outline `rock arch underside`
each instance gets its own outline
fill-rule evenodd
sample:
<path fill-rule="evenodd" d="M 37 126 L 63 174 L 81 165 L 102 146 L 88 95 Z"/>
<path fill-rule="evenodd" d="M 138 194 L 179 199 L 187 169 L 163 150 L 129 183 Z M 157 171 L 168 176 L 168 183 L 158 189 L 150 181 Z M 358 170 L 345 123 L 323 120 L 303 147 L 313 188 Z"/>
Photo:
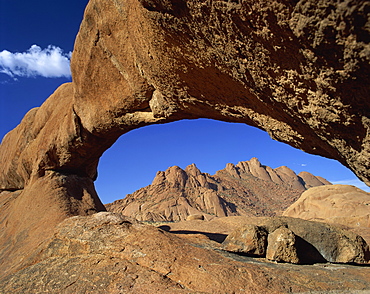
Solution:
<path fill-rule="evenodd" d="M 94 189 L 99 158 L 122 134 L 145 125 L 158 124 L 184 119 L 208 118 L 230 122 L 245 123 L 267 131 L 272 138 L 308 152 L 337 160 L 350 169 L 366 184 L 370 185 L 370 43 L 370 1 L 298 0 L 214 1 L 210 0 L 90 0 L 76 40 L 71 63 L 73 82 L 62 85 L 38 108 L 30 110 L 19 125 L 5 136 L 0 147 L 0 223 L 2 227 L 0 234 L 0 277 L 7 277 L 36 262 L 57 225 L 69 216 L 88 215 L 105 210 Z"/>

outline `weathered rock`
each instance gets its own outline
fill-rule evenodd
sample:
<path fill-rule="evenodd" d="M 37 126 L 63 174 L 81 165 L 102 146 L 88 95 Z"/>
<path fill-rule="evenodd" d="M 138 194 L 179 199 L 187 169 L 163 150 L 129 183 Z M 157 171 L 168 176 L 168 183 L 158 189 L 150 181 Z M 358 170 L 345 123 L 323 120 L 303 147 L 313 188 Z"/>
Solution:
<path fill-rule="evenodd" d="M 310 173 L 303 171 L 298 174 L 298 178 L 302 180 L 306 189 L 310 189 L 308 188 L 324 185 L 332 185 L 332 183 L 331 183 L 325 179 L 319 176 L 315 176 Z"/>
<path fill-rule="evenodd" d="M 328 223 L 339 224 L 351 227 L 366 227 L 370 228 L 370 194 L 356 187 L 347 185 L 332 185 L 330 186 L 325 186 L 312 188 L 303 193 L 299 199 L 288 208 L 283 214 L 285 216 L 294 217 L 309 220 L 323 221 Z"/>
<path fill-rule="evenodd" d="M 0 223 L 1 227 L 0 234 L 0 267 L 1 265 L 0 277 L 11 273 L 17 268 L 26 266 L 30 257 L 37 253 L 38 247 L 53 234 L 55 226 L 66 218 L 73 215 L 89 215 L 95 213 L 100 210 L 105 210 L 96 193 L 91 179 L 74 175 L 66 175 L 56 172 L 48 171 L 44 176 L 30 183 L 26 189 L 13 192 L 9 192 L 5 191 L 0 194 Z"/>
<path fill-rule="evenodd" d="M 321 179 L 309 173 L 305 173 L 307 183 L 290 169 L 286 167 L 273 169 L 260 163 L 257 158 L 253 158 L 249 161 L 243 161 L 235 165 L 228 163 L 225 169 L 216 172 L 214 176 L 201 172 L 194 164 L 190 165 L 183 170 L 176 166 L 170 167 L 164 172 L 158 172 L 151 185 L 138 190 L 122 199 L 106 205 L 108 211 L 120 213 L 144 221 L 174 221 L 185 220 L 190 214 L 202 214 L 206 219 L 234 215 L 267 216 L 279 215 L 298 198 L 306 186 L 330 184 L 327 180 Z"/>
<path fill-rule="evenodd" d="M 267 239 L 268 234 L 265 228 L 253 225 L 246 225 L 230 233 L 226 238 L 223 243 L 223 248 L 228 251 L 242 253 L 264 257 L 266 255 Z"/>
<path fill-rule="evenodd" d="M 357 234 L 362 236 L 367 243 L 370 244 L 370 211 L 369 207 L 370 201 L 369 194 L 355 187 L 346 185 L 332 185 L 331 187 L 323 188 L 312 188 L 302 194 L 298 201 L 290 206 L 283 214 L 285 216 L 295 217 L 310 220 L 318 221 L 342 226 L 346 229 L 350 230 Z"/>
<path fill-rule="evenodd" d="M 42 245 L 32 259 L 32 264 L 5 278 L 0 280 L 0 292 L 5 293 L 130 293 L 253 293 L 279 293 L 341 290 L 345 289 L 358 290 L 370 289 L 370 269 L 343 265 L 339 266 L 307 266 L 303 268 L 289 266 L 279 267 L 278 265 L 261 261 L 257 263 L 250 259 L 241 257 L 236 258 L 231 254 L 194 244 L 186 239 L 150 226 L 142 224 L 117 214 L 102 212 L 89 216 L 77 216 L 68 218 L 57 226 L 53 236 Z"/>
<path fill-rule="evenodd" d="M 298 256 L 297 250 L 296 237 L 292 231 L 285 227 L 280 227 L 268 235 L 268 239 L 267 243 L 268 245 L 266 251 L 266 258 L 273 261 L 294 263 L 297 264 L 301 262 Z"/>
<path fill-rule="evenodd" d="M 102 4 L 97 0 L 92 0 L 89 4 L 77 39 L 72 62 L 72 71 L 75 87 L 75 109 L 85 127 L 91 132 L 102 134 L 111 131 L 113 127 L 127 128 L 132 122 L 141 120 L 142 124 L 155 122 L 155 118 L 165 120 L 203 117 L 246 123 L 265 129 L 274 138 L 309 152 L 336 159 L 352 169 L 364 182 L 369 180 L 369 149 L 368 145 L 369 115 L 369 90 L 366 86 L 370 72 L 369 35 L 367 12 L 368 1 L 340 2 L 332 0 L 320 0 L 320 4 L 312 0 L 298 1 L 216 2 L 209 3 L 192 0 L 169 1 L 123 0 Z"/>

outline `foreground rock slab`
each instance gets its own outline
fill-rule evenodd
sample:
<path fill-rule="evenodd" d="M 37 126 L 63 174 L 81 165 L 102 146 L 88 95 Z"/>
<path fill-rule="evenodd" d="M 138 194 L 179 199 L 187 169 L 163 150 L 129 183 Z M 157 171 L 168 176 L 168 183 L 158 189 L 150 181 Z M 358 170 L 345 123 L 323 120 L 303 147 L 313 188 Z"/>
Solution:
<path fill-rule="evenodd" d="M 34 293 L 85 293 L 159 293 L 283 293 L 338 290 L 370 290 L 370 269 L 345 265 L 297 266 L 269 263 L 209 248 L 208 242 L 196 243 L 154 227 L 142 224 L 117 214 L 102 212 L 89 216 L 79 216 L 68 218 L 58 226 L 52 238 L 44 245 L 37 256 L 30 260 L 30 265 L 12 275 L 0 280 L 0 292 L 9 293 L 29 293 L 31 288 Z"/>

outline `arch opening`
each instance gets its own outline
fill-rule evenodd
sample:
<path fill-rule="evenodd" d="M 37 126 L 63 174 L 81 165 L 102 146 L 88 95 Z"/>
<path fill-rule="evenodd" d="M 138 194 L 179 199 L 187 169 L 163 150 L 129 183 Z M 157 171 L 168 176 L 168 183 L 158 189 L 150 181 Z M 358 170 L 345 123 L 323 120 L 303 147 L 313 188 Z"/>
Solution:
<path fill-rule="evenodd" d="M 95 183 L 96 189 L 101 200 L 105 204 L 121 199 L 139 189 L 151 184 L 158 171 L 163 171 L 172 166 L 178 166 L 184 170 L 187 166 L 194 163 L 201 171 L 212 175 L 225 167 L 227 163 L 236 164 L 240 161 L 249 160 L 254 157 L 258 158 L 262 164 L 275 168 L 282 166 L 287 166 L 297 174 L 304 171 L 320 176 L 335 184 L 348 184 L 356 186 L 370 193 L 370 188 L 360 181 L 352 172 L 337 161 L 316 155 L 312 155 L 281 142 L 273 140 L 266 132 L 242 123 L 230 123 L 208 119 L 198 119 L 196 120 L 184 120 L 163 124 L 146 126 L 132 131 L 121 136 L 101 157 L 98 168 L 98 177 Z"/>

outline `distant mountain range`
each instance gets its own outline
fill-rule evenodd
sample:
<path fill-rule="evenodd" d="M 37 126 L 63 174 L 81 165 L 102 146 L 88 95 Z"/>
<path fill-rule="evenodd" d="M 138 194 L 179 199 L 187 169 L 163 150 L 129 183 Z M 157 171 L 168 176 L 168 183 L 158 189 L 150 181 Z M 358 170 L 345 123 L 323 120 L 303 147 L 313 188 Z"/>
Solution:
<path fill-rule="evenodd" d="M 157 172 L 152 184 L 136 191 L 125 198 L 106 205 L 108 211 L 121 213 L 142 221 L 177 221 L 184 220 L 190 215 L 203 215 L 206 220 L 215 216 L 219 217 L 236 215 L 259 216 L 270 216 L 281 215 L 284 210 L 297 200 L 302 193 L 309 188 L 322 185 L 332 185 L 325 179 L 307 172 L 296 174 L 286 166 L 282 166 L 275 169 L 261 164 L 257 158 L 253 158 L 249 161 L 240 162 L 236 165 L 228 163 L 225 169 L 218 171 L 212 176 L 207 173 L 202 173 L 194 164 L 187 166 L 184 170 L 177 166 L 173 166 L 164 171 Z"/>

